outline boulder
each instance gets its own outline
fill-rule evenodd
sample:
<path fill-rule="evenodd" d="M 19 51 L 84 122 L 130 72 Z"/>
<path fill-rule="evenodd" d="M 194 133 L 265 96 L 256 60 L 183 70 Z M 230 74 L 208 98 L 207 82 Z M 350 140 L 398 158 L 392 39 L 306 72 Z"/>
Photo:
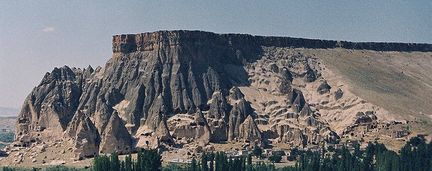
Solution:
<path fill-rule="evenodd" d="M 214 92 L 210 101 L 211 101 L 207 115 L 208 117 L 206 118 L 221 119 L 227 122 L 228 118 L 228 114 L 227 112 L 228 108 L 228 105 L 225 98 L 221 92 Z"/>
<path fill-rule="evenodd" d="M 338 88 L 336 92 L 335 91 L 334 96 L 335 100 L 340 100 L 338 99 L 342 98 L 344 93 L 343 93 L 342 89 Z"/>
<path fill-rule="evenodd" d="M 323 80 L 325 81 L 321 81 L 321 82 L 317 89 L 317 92 L 322 95 L 322 94 L 329 93 L 331 88 L 331 86 L 326 82 L 328 81 Z"/>
<path fill-rule="evenodd" d="M 365 124 L 370 123 L 376 120 L 378 118 L 372 113 L 374 112 L 367 112 L 367 114 L 366 114 L 363 112 L 358 112 L 356 115 L 355 120 L 355 124 Z"/>
<path fill-rule="evenodd" d="M 315 72 L 309 65 L 310 64 L 306 64 L 305 69 L 306 70 L 305 79 L 306 82 L 314 82 L 317 78 L 317 76 Z"/>
<path fill-rule="evenodd" d="M 269 68 L 272 72 L 277 73 L 279 72 L 279 67 L 274 63 L 270 63 L 269 66 Z"/>
<path fill-rule="evenodd" d="M 280 75 L 282 80 L 285 80 L 290 82 L 290 84 L 293 80 L 293 76 L 291 72 L 285 67 L 282 67 L 280 70 Z"/>

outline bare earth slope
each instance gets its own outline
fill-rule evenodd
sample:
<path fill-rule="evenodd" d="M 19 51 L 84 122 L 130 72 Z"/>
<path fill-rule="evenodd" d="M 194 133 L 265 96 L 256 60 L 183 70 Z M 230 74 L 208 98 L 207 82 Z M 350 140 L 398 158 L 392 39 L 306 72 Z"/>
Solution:
<path fill-rule="evenodd" d="M 407 113 L 420 118 L 423 115 L 432 115 L 432 107 L 429 102 L 432 102 L 432 53 L 404 52 L 393 52 L 361 51 L 357 51 L 341 49 L 335 50 L 319 50 L 315 53 L 319 54 L 326 65 L 332 70 L 345 79 L 351 88 L 351 91 L 357 95 L 373 103 L 383 107 L 394 113 L 410 118 Z"/>

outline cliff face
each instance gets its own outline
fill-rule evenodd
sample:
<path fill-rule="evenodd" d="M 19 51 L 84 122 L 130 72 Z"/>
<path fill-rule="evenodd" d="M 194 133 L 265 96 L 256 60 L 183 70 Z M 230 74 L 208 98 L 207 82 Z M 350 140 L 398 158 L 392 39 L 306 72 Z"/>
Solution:
<path fill-rule="evenodd" d="M 235 141 L 242 139 L 261 142 L 264 138 L 268 138 L 275 134 L 282 141 L 290 142 L 296 140 L 297 144 L 305 145 L 309 143 L 317 144 L 322 141 L 335 144 L 340 137 L 326 123 L 319 121 L 319 111 L 311 109 L 301 91 L 292 87 L 293 77 L 309 83 L 322 78 L 318 64 L 308 58 L 298 57 L 290 57 L 287 63 L 274 64 L 269 70 L 274 74 L 276 87 L 272 93 L 287 99 L 282 112 L 264 113 L 258 112 L 238 87 L 264 86 L 251 78 L 251 65 L 262 59 L 268 49 L 262 47 L 282 47 L 367 49 L 385 51 L 432 51 L 432 45 L 424 44 L 380 43 L 357 43 L 333 41 L 276 37 L 267 37 L 231 34 L 219 34 L 197 31 L 160 31 L 151 33 L 117 35 L 113 37 L 113 56 L 103 68 L 76 69 L 67 67 L 55 68 L 51 73 L 47 73 L 40 84 L 34 89 L 25 101 L 17 122 L 17 141 L 26 136 L 43 139 L 37 132 L 48 130 L 66 135 L 74 141 L 76 155 L 80 157 L 92 156 L 100 152 L 109 153 L 114 151 L 127 152 L 133 149 L 139 141 L 153 134 L 157 138 L 146 143 L 159 143 L 171 135 L 166 135 L 169 131 L 179 138 L 197 138 L 201 141 Z M 281 118 L 297 120 L 293 123 L 280 122 Z M 266 129 L 268 134 L 262 135 L 261 129 Z M 324 94 L 331 91 L 319 89 Z M 310 128 L 303 130 L 303 124 Z M 168 123 L 162 127 L 159 123 Z M 322 86 L 327 89 L 331 87 Z"/>
<path fill-rule="evenodd" d="M 327 40 L 281 37 L 275 37 L 255 36 L 244 34 L 217 34 L 209 32 L 197 31 L 163 31 L 151 33 L 131 34 L 113 35 L 113 53 L 128 53 L 138 51 L 149 51 L 154 49 L 156 45 L 161 42 L 176 45 L 185 43 L 198 41 L 203 42 L 211 42 L 212 44 L 227 45 L 235 46 L 242 49 L 246 48 L 249 50 L 256 51 L 258 46 L 292 47 L 293 48 L 339 48 L 364 50 L 387 51 L 402 51 L 409 52 L 413 51 L 428 52 L 432 51 L 432 44 L 414 43 L 398 43 L 376 42 L 353 42 L 341 41 Z"/>

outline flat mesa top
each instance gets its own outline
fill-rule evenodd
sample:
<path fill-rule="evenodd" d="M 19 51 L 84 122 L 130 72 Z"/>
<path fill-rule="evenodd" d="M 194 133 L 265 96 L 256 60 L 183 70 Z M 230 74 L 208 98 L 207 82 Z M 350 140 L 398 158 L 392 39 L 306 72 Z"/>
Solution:
<path fill-rule="evenodd" d="M 287 37 L 263 36 L 257 36 L 246 34 L 219 34 L 210 32 L 200 31 L 175 30 L 173 31 L 161 31 L 132 34 L 127 34 L 113 35 L 113 53 L 129 53 L 137 51 L 145 51 L 151 49 L 150 47 L 158 43 L 181 44 L 181 43 L 197 41 L 207 43 L 213 43 L 245 45 L 286 47 L 301 48 L 314 48 L 321 49 L 338 48 L 364 50 L 387 51 L 396 51 L 411 52 L 415 51 L 422 52 L 432 52 L 432 44 L 418 43 L 407 43 L 385 42 L 354 42 L 330 40 L 311 39 Z"/>

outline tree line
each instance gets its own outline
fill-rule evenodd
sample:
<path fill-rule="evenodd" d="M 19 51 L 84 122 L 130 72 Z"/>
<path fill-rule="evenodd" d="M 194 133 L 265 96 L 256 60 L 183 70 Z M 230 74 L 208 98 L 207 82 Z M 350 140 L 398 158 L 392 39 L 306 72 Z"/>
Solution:
<path fill-rule="evenodd" d="M 251 154 L 244 156 L 229 156 L 223 152 L 218 152 L 204 153 L 198 158 L 193 158 L 189 164 L 170 164 L 162 167 L 162 158 L 160 154 L 157 150 L 139 150 L 136 159 L 133 159 L 131 155 L 127 155 L 124 160 L 120 160 L 118 154 L 114 153 L 109 156 L 98 156 L 93 159 L 93 163 L 91 168 L 81 170 L 106 171 L 183 171 L 267 171 L 273 171 L 277 170 L 282 171 L 432 171 L 432 143 L 427 143 L 423 137 L 413 137 L 397 153 L 386 148 L 383 144 L 375 142 L 369 143 L 365 149 L 360 149 L 360 145 L 356 144 L 352 149 L 345 146 L 339 149 L 329 148 L 323 148 L 319 151 L 304 151 L 296 150 L 296 155 L 293 159 L 291 155 L 287 156 L 288 160 L 296 159 L 296 165 L 277 169 L 273 163 L 281 161 L 282 155 L 275 154 L 269 157 L 270 163 L 258 162 L 253 163 L 252 156 L 262 158 L 262 150 L 258 147 L 254 147 Z M 58 167 L 43 169 L 50 171 L 58 170 L 65 171 L 80 170 L 75 168 Z M 7 171 L 17 171 L 26 169 L 15 169 L 6 167 L 0 170 Z M 34 170 L 42 170 L 40 169 L 31 169 Z"/>
<path fill-rule="evenodd" d="M 131 155 L 126 156 L 124 161 L 119 160 L 118 154 L 114 153 L 109 156 L 98 156 L 93 159 L 93 170 L 96 171 L 156 171 L 162 169 L 162 163 L 161 156 L 157 150 L 145 150 L 143 149 L 137 152 L 137 160 L 133 160 Z"/>
<path fill-rule="evenodd" d="M 432 143 L 427 143 L 423 137 L 415 137 L 410 139 L 399 152 L 399 154 L 386 148 L 383 144 L 377 143 L 368 143 L 367 147 L 363 150 L 361 150 L 359 145 L 355 145 L 353 150 L 349 150 L 345 147 L 337 150 L 333 149 L 327 149 L 320 152 L 313 152 L 307 151 L 300 155 L 294 170 L 301 171 L 432 171 Z"/>
<path fill-rule="evenodd" d="M 174 170 L 207 171 L 265 171 L 269 170 L 294 171 L 432 171 L 432 143 L 427 143 L 423 137 L 413 137 L 400 149 L 399 153 L 389 150 L 383 144 L 376 142 L 370 142 L 365 149 L 360 149 L 360 144 L 355 144 L 351 150 L 346 145 L 339 149 L 329 148 L 323 148 L 319 151 L 296 151 L 297 154 L 295 158 L 296 165 L 282 168 L 276 168 L 274 163 L 280 161 L 283 156 L 275 154 L 269 157 L 270 163 L 265 163 L 261 162 L 253 163 L 252 156 L 253 155 L 261 159 L 262 151 L 259 147 L 255 147 L 250 154 L 246 156 L 230 157 L 223 152 L 203 153 L 200 158 L 193 158 L 190 164 L 182 167 L 169 166 L 162 168 L 160 156 L 155 150 L 149 152 L 147 149 L 139 153 L 137 161 L 130 161 L 130 156 L 124 161 L 118 163 L 117 154 L 111 155 L 111 162 L 115 163 L 113 168 L 121 171 L 160 170 Z M 102 164 L 101 167 L 111 166 L 113 164 Z M 98 166 L 95 161 L 94 165 L 95 171 Z M 110 170 L 107 168 L 103 168 L 99 170 Z M 108 163 L 109 158 L 105 157 Z M 102 157 L 97 157 L 96 160 Z"/>

